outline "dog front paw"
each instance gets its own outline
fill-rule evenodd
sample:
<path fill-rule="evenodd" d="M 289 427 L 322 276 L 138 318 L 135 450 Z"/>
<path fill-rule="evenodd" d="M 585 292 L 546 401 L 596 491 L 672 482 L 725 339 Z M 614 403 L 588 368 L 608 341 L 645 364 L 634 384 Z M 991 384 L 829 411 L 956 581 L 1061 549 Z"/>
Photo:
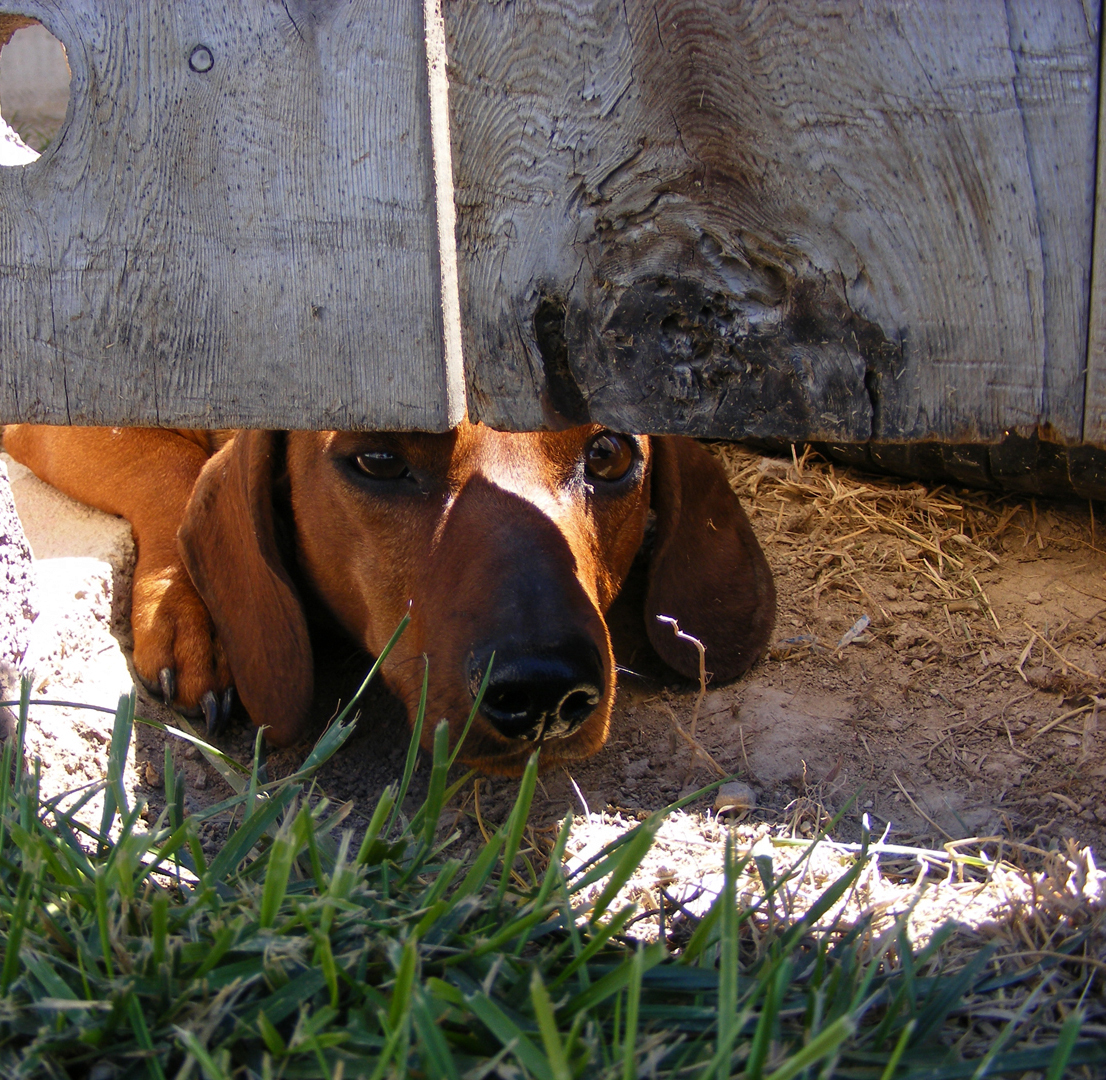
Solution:
<path fill-rule="evenodd" d="M 136 569 L 132 598 L 133 659 L 136 672 L 147 687 L 185 715 L 203 716 L 208 735 L 218 735 L 226 725 L 234 701 L 230 670 L 207 609 L 181 565 L 149 570 L 141 566 Z"/>

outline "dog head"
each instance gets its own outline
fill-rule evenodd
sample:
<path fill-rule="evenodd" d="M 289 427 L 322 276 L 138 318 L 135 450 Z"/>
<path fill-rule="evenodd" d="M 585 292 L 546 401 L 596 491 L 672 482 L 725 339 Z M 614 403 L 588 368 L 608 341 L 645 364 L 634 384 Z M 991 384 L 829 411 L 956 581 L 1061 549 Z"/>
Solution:
<path fill-rule="evenodd" d="M 459 734 L 485 675 L 488 688 L 462 752 L 466 760 L 503 772 L 517 772 L 540 741 L 545 764 L 589 756 L 606 740 L 615 687 L 615 665 L 605 615 L 621 588 L 645 536 L 651 508 L 656 520 L 644 614 L 650 639 L 663 661 L 690 678 L 698 676 L 698 652 L 655 620 L 667 614 L 706 646 L 707 666 L 717 680 L 737 677 L 762 653 L 775 617 L 772 576 L 743 512 L 716 460 L 691 439 L 624 435 L 591 425 L 553 433 L 509 434 L 465 423 L 448 434 L 332 432 L 241 432 L 210 460 L 197 484 L 179 538 L 187 567 L 212 614 L 244 705 L 274 744 L 287 745 L 303 734 L 310 699 L 312 662 L 306 622 L 289 562 L 349 632 L 371 652 L 379 654 L 408 610 L 412 623 L 383 664 L 384 678 L 414 714 L 429 663 L 426 742 L 441 717 Z"/>

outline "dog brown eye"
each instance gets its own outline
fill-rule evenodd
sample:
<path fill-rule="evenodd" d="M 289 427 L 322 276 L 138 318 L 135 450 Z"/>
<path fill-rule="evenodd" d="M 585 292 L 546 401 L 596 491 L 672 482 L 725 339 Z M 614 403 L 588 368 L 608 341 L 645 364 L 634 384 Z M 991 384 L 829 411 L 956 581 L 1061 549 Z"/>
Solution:
<path fill-rule="evenodd" d="M 399 455 L 391 451 L 383 450 L 363 451 L 353 457 L 353 462 L 359 471 L 370 478 L 380 480 L 394 480 L 404 478 L 408 473 L 408 466 L 404 459 Z"/>
<path fill-rule="evenodd" d="M 629 439 L 624 436 L 609 432 L 602 432 L 591 440 L 586 448 L 585 469 L 588 476 L 601 480 L 611 482 L 620 480 L 628 473 L 634 461 L 633 447 Z"/>

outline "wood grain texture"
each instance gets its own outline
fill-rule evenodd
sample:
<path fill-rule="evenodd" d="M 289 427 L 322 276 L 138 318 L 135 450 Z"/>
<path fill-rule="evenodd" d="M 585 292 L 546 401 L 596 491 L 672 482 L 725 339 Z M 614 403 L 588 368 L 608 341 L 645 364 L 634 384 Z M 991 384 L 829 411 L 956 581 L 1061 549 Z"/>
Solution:
<path fill-rule="evenodd" d="M 33 165 L 0 171 L 0 420 L 196 426 L 446 428 L 463 414 L 463 399 L 445 367 L 422 3 L 403 0 L 21 0 L 17 11 L 38 18 L 66 47 L 72 72 L 71 105 L 60 139 Z"/>
<path fill-rule="evenodd" d="M 724 3 L 720 0 L 532 0 L 525 4 L 446 0 L 464 336 L 470 410 L 496 426 L 539 426 L 559 411 L 629 429 L 794 438 L 986 441 L 1049 424 L 1054 438 L 1079 439 L 1082 425 L 1097 76 L 1097 11 L 1075 0 L 863 4 L 862 0 Z"/>
<path fill-rule="evenodd" d="M 1083 416 L 1083 435 L 1088 442 L 1106 445 L 1106 106 L 1106 80 L 1101 80 L 1102 58 L 1106 56 L 1106 41 L 1103 41 L 1100 56 L 1099 108 L 1096 152 L 1096 189 L 1100 207 L 1095 216 L 1093 242 L 1085 405 Z"/>

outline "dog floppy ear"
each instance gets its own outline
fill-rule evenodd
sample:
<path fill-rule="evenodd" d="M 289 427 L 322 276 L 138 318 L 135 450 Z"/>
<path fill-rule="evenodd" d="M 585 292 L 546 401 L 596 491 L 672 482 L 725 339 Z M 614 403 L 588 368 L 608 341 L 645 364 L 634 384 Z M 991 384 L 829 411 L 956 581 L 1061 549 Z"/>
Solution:
<path fill-rule="evenodd" d="M 676 637 L 671 626 L 657 622 L 658 615 L 676 618 L 682 631 L 700 640 L 706 651 L 706 668 L 716 681 L 732 680 L 743 673 L 763 654 L 775 622 L 775 591 L 771 571 L 748 520 L 717 459 L 694 440 L 677 436 L 652 437 L 651 503 L 656 515 L 656 536 L 650 564 L 645 609 L 646 633 L 663 661 L 687 678 L 699 678 L 698 650 Z"/>
<path fill-rule="evenodd" d="M 298 594 L 281 561 L 275 530 L 273 487 L 281 456 L 276 433 L 243 430 L 207 462 L 195 486 L 177 539 L 188 572 L 209 610 L 232 671 L 238 694 L 256 726 L 265 725 L 267 741 L 276 746 L 290 745 L 303 733 L 313 688 L 313 664 L 307 625 Z"/>

